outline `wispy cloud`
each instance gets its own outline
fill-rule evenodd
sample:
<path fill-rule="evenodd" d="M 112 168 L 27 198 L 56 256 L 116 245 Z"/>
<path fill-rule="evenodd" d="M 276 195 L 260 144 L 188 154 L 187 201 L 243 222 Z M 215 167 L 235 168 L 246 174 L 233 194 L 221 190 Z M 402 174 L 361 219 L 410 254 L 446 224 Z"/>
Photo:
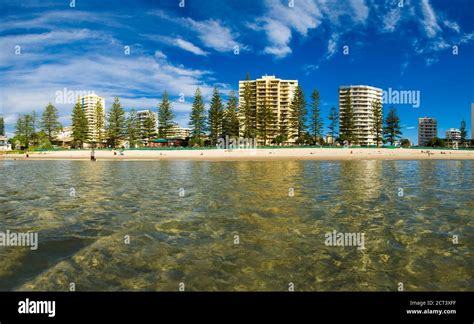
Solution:
<path fill-rule="evenodd" d="M 174 41 L 175 45 L 194 54 L 199 55 L 206 56 L 208 53 L 204 51 L 200 48 L 189 42 L 180 38 L 176 38 Z"/>
<path fill-rule="evenodd" d="M 64 28 L 59 24 L 51 30 L 39 33 L 12 34 L 0 36 L 0 47 L 8 50 L 1 52 L 0 68 L 2 68 L 0 79 L 3 94 L 0 103 L 0 112 L 5 116 L 11 132 L 14 121 L 19 113 L 26 113 L 35 110 L 40 113 L 50 101 L 58 107 L 61 121 L 69 122 L 72 104 L 63 104 L 55 102 L 57 92 L 66 89 L 74 91 L 92 91 L 106 98 L 106 108 L 108 108 L 114 97 L 119 96 L 125 108 L 155 109 L 161 95 L 166 89 L 174 99 L 182 93 L 189 101 L 198 85 L 205 96 L 210 96 L 212 89 L 208 82 L 212 82 L 212 71 L 197 69 L 174 63 L 159 49 L 150 54 L 139 50 L 139 46 L 128 56 L 123 51 L 124 44 L 106 31 L 97 32 L 86 29 Z M 182 39 L 178 38 L 174 40 L 174 45 L 198 55 L 205 55 L 204 51 Z M 177 120 L 184 120 L 190 105 L 186 102 L 177 104 Z M 15 55 L 15 45 L 21 45 L 22 51 L 21 55 Z M 82 48 L 78 56 L 77 48 Z"/>
<path fill-rule="evenodd" d="M 389 9 L 388 13 L 384 16 L 383 21 L 383 31 L 388 32 L 393 32 L 397 27 L 397 26 L 401 19 L 401 10 L 402 9 L 397 6 L 393 8 Z"/>
<path fill-rule="evenodd" d="M 247 48 L 241 44 L 236 40 L 237 36 L 231 29 L 223 25 L 223 23 L 217 20 L 212 19 L 204 21 L 197 21 L 187 17 L 186 21 L 192 29 L 197 33 L 198 37 L 202 42 L 205 47 L 214 49 L 219 52 L 229 52 L 233 51 L 235 46 L 240 46 L 238 47 L 242 49 Z"/>
<path fill-rule="evenodd" d="M 273 55 L 278 58 L 282 58 L 287 56 L 292 53 L 291 43 L 295 35 L 299 35 L 302 39 L 308 37 L 310 31 L 316 29 L 323 24 L 326 24 L 325 30 L 330 32 L 330 39 L 327 48 L 326 58 L 330 58 L 337 50 L 337 45 L 341 35 L 349 30 L 352 25 L 359 24 L 365 24 L 369 15 L 370 11 L 364 0 L 351 0 L 346 3 L 340 3 L 336 1 L 314 0 L 303 0 L 295 1 L 293 7 L 289 5 L 289 1 L 273 0 L 266 0 L 265 3 L 267 9 L 264 16 L 258 18 L 253 22 L 247 24 L 248 28 L 258 31 L 264 31 L 267 37 L 268 44 L 262 52 Z"/>
<path fill-rule="evenodd" d="M 165 20 L 193 33 L 198 38 L 202 45 L 202 46 L 222 53 L 234 51 L 235 46 L 238 46 L 239 51 L 248 50 L 248 46 L 241 43 L 237 40 L 239 35 L 228 26 L 225 25 L 222 21 L 215 19 L 210 19 L 201 21 L 187 17 L 175 17 L 171 16 L 162 10 L 154 10 L 148 13 L 159 17 L 164 20 Z"/>
<path fill-rule="evenodd" d="M 182 37 L 174 37 L 176 38 L 166 36 L 156 35 L 151 35 L 147 34 L 149 35 L 141 35 L 144 37 L 150 40 L 152 40 L 164 43 L 168 45 L 177 47 L 181 49 L 200 56 L 207 56 L 209 53 L 203 50 L 197 46 L 190 42 L 181 38 Z"/>
<path fill-rule="evenodd" d="M 295 32 L 303 36 L 307 35 L 308 30 L 316 28 L 321 23 L 321 13 L 315 2 L 306 0 L 296 1 L 294 7 L 290 7 L 287 2 L 282 2 L 278 0 L 266 0 L 267 11 L 264 17 L 258 18 L 252 26 L 257 29 L 263 30 L 267 36 L 269 45 L 264 48 L 263 52 L 281 58 L 286 56 L 292 52 L 289 44 L 292 38 L 292 33 Z"/>
<path fill-rule="evenodd" d="M 29 29 L 51 29 L 60 25 L 63 27 L 75 27 L 81 23 L 92 23 L 114 27 L 126 28 L 128 26 L 121 21 L 128 16 L 113 14 L 106 12 L 101 12 L 83 11 L 79 9 L 73 8 L 66 10 L 59 10 L 43 11 L 29 16 L 19 15 L 11 15 L 4 17 L 0 23 L 0 30 Z"/>
<path fill-rule="evenodd" d="M 428 0 L 421 0 L 421 7 L 423 15 L 423 18 L 422 23 L 428 37 L 432 38 L 436 36 L 439 31 L 441 31 L 441 30 L 438 24 L 436 15 Z"/>

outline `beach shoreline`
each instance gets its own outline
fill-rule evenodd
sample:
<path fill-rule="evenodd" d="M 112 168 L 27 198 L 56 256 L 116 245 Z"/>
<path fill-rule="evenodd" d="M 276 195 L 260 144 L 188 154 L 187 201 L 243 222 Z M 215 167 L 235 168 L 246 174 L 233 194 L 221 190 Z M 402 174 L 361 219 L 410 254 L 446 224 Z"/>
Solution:
<path fill-rule="evenodd" d="M 98 161 L 136 161 L 177 160 L 210 161 L 260 161 L 283 160 L 474 160 L 474 150 L 408 149 L 399 148 L 395 149 L 383 148 L 312 148 L 269 148 L 242 150 L 205 149 L 151 150 L 125 150 L 123 155 L 116 149 L 116 156 L 112 150 L 95 150 L 95 156 Z M 0 160 L 90 160 L 90 150 L 66 150 L 60 151 L 28 152 L 28 159 L 25 154 L 0 154 Z"/>

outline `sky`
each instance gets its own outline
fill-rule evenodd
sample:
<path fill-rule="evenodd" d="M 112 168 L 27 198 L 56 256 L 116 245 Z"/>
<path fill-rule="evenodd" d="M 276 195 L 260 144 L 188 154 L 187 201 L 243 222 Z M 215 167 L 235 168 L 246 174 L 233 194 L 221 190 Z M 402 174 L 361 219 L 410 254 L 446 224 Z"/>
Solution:
<path fill-rule="evenodd" d="M 443 138 L 446 129 L 459 126 L 464 118 L 471 136 L 470 108 L 474 98 L 474 0 L 230 0 L 169 0 L 141 1 L 90 0 L 20 1 L 0 0 L 0 113 L 4 116 L 8 135 L 12 135 L 18 114 L 42 111 L 50 101 L 58 108 L 63 126 L 69 125 L 73 102 L 63 96 L 91 91 L 105 98 L 107 110 L 117 95 L 125 109 L 152 109 L 156 111 L 164 90 L 169 93 L 178 124 L 186 128 L 195 88 L 200 87 L 208 103 L 213 87 L 217 86 L 225 98 L 231 90 L 238 91 L 238 81 L 244 79 L 247 72 L 254 78 L 269 74 L 284 79 L 297 79 L 309 100 L 312 89 L 318 89 L 321 96 L 321 108 L 326 127 L 330 107 L 338 107 L 338 87 L 344 85 L 371 85 L 387 91 L 413 91 L 419 94 L 419 105 L 384 103 L 384 112 L 394 105 L 401 119 L 403 136 L 417 142 L 417 117 L 429 116 L 438 119 L 438 136 Z"/>

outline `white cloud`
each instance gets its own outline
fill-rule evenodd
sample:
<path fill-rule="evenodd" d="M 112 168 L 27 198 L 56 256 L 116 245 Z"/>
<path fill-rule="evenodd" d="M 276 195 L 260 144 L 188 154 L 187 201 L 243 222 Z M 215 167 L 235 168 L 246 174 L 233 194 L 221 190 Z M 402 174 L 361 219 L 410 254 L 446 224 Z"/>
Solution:
<path fill-rule="evenodd" d="M 278 58 L 282 58 L 286 56 L 292 52 L 291 48 L 289 46 L 285 45 L 282 45 L 278 46 L 268 46 L 264 48 L 264 53 L 273 55 Z"/>
<path fill-rule="evenodd" d="M 199 55 L 206 56 L 208 53 L 204 51 L 200 48 L 189 42 L 180 38 L 176 38 L 173 42 L 174 42 L 174 44 L 182 49 L 190 52 L 194 54 Z"/>
<path fill-rule="evenodd" d="M 0 30 L 25 29 L 51 29 L 61 25 L 64 27 L 69 24 L 72 27 L 80 23 L 88 22 L 89 23 L 96 23 L 113 27 L 126 27 L 126 25 L 122 24 L 120 18 L 124 18 L 124 16 L 111 15 L 111 14 L 104 12 L 82 11 L 76 8 L 72 8 L 68 10 L 58 10 L 42 12 L 41 13 L 30 18 L 22 19 L 22 16 L 9 16 L 2 18 L 2 22 L 0 22 Z"/>
<path fill-rule="evenodd" d="M 460 26 L 455 22 L 447 20 L 446 19 L 443 23 L 445 26 L 457 32 L 458 34 L 460 31 Z"/>
<path fill-rule="evenodd" d="M 426 66 L 430 66 L 438 62 L 440 60 L 437 58 L 431 57 L 427 57 L 426 59 L 425 57 L 425 62 Z"/>
<path fill-rule="evenodd" d="M 95 42 L 110 42 L 110 37 L 100 32 L 93 31 L 86 29 L 73 29 L 69 30 L 58 30 L 35 34 L 30 34 L 8 35 L 0 37 L 0 46 L 3 50 L 0 53 L 0 67 L 10 66 L 12 64 L 25 64 L 33 61 L 40 60 L 45 58 L 45 54 L 39 54 L 46 48 L 58 45 L 63 45 L 75 42 L 87 40 L 90 46 Z M 16 56 L 17 45 L 21 53 Z"/>
<path fill-rule="evenodd" d="M 350 0 L 351 5 L 353 8 L 355 14 L 353 17 L 356 22 L 365 22 L 368 17 L 369 13 L 369 9 L 366 4 L 364 0 Z"/>
<path fill-rule="evenodd" d="M 383 19 L 383 31 L 388 32 L 393 32 L 396 28 L 401 18 L 401 13 L 400 8 L 397 7 L 392 9 L 387 13 Z"/>
<path fill-rule="evenodd" d="M 313 64 L 308 64 L 303 66 L 303 70 L 305 74 L 305 75 L 309 75 L 313 72 L 319 69 L 319 65 Z"/>
<path fill-rule="evenodd" d="M 199 39 L 201 40 L 205 47 L 211 48 L 219 52 L 228 52 L 233 51 L 235 46 L 239 46 L 241 50 L 247 48 L 236 41 L 236 36 L 231 30 L 231 29 L 223 25 L 220 21 L 212 19 L 204 21 L 196 21 L 190 18 L 186 18 L 185 23 L 191 27 L 197 34 Z"/>
<path fill-rule="evenodd" d="M 58 30 L 40 34 L 26 34 L 19 36 L 0 36 L 1 45 L 21 42 L 25 49 L 30 49 L 21 55 L 14 55 L 13 51 L 2 55 L 2 66 L 7 68 L 0 75 L 0 82 L 3 94 L 0 101 L 0 113 L 5 114 L 8 132 L 12 130 L 18 114 L 36 110 L 39 114 L 50 101 L 58 107 L 61 121 L 69 121 L 73 104 L 65 104 L 55 103 L 56 91 L 62 91 L 65 87 L 73 91 L 93 91 L 97 94 L 106 98 L 106 109 L 110 107 L 113 97 L 118 96 L 125 108 L 155 109 L 163 90 L 167 90 L 172 98 L 182 93 L 191 99 L 197 86 L 201 87 L 202 93 L 209 94 L 213 90 L 207 83 L 212 76 L 212 72 L 204 70 L 192 69 L 169 62 L 165 54 L 158 50 L 151 55 L 146 55 L 136 50 L 132 56 L 123 55 L 123 46 L 118 40 L 98 34 L 95 40 L 101 45 L 102 51 L 85 51 L 79 55 L 63 46 L 61 53 L 50 53 L 47 48 L 52 44 L 83 44 L 84 38 L 92 35 L 86 30 Z M 177 118 L 186 119 L 186 106 L 179 105 L 176 112 Z"/>
<path fill-rule="evenodd" d="M 468 43 L 472 41 L 474 41 L 474 32 L 470 32 L 472 33 L 465 34 L 461 37 L 459 43 L 461 44 Z"/>
<path fill-rule="evenodd" d="M 253 24 L 249 25 L 250 28 L 265 30 L 269 44 L 264 48 L 264 53 L 270 54 L 280 58 L 284 57 L 293 52 L 289 46 L 292 36 L 292 30 L 304 36 L 306 36 L 309 29 L 316 28 L 320 23 L 320 18 L 321 14 L 314 2 L 305 0 L 297 1 L 293 8 L 277 0 L 266 0 L 267 12 L 264 17 L 260 18 Z"/>
<path fill-rule="evenodd" d="M 310 30 L 318 28 L 323 22 L 327 21 L 329 25 L 329 31 L 332 36 L 328 48 L 327 58 L 331 57 L 335 52 L 337 43 L 341 34 L 348 29 L 347 24 L 349 20 L 351 26 L 355 24 L 365 24 L 369 14 L 369 9 L 364 0 L 350 0 L 348 6 L 346 2 L 319 0 L 299 0 L 294 2 L 294 6 L 290 7 L 287 1 L 275 0 L 266 0 L 265 4 L 266 8 L 265 15 L 246 25 L 249 29 L 256 31 L 264 31 L 266 35 L 269 44 L 264 48 L 264 53 L 271 54 L 279 58 L 285 57 L 292 52 L 290 44 L 295 34 L 299 35 L 304 38 L 307 37 Z M 342 21 L 342 17 L 350 18 Z"/>
<path fill-rule="evenodd" d="M 225 25 L 222 21 L 214 19 L 199 21 L 191 18 L 173 17 L 161 10 L 154 10 L 148 13 L 155 16 L 156 16 L 169 22 L 180 26 L 185 29 L 192 31 L 202 43 L 204 47 L 212 49 L 218 52 L 229 52 L 234 51 L 234 47 L 238 46 L 240 51 L 249 49 L 249 47 L 240 43 L 237 39 L 239 35 L 228 26 Z"/>
<path fill-rule="evenodd" d="M 156 51 L 155 52 L 155 58 L 160 60 L 161 59 L 166 59 L 167 57 L 162 51 L 158 50 Z"/>
<path fill-rule="evenodd" d="M 428 0 L 421 0 L 421 7 L 424 18 L 423 21 L 423 26 L 428 37 L 432 38 L 441 30 L 438 24 L 436 15 Z"/>
<path fill-rule="evenodd" d="M 181 49 L 192 53 L 196 55 L 203 56 L 207 56 L 209 53 L 206 52 L 197 46 L 190 42 L 181 38 L 182 37 L 174 37 L 176 38 L 166 36 L 158 35 L 142 34 L 141 36 L 146 38 L 147 39 L 155 41 L 164 43 L 168 45 L 177 47 Z"/>
<path fill-rule="evenodd" d="M 327 53 L 326 58 L 328 59 L 334 55 L 337 51 L 337 43 L 339 39 L 339 35 L 337 34 L 333 34 L 329 40 L 327 49 Z"/>

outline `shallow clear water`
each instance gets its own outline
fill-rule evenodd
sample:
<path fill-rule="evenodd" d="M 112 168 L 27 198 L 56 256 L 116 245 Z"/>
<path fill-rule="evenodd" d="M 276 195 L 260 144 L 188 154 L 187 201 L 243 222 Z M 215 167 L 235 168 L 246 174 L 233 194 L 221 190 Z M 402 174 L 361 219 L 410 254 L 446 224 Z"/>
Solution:
<path fill-rule="evenodd" d="M 77 290 L 177 290 L 181 282 L 187 290 L 288 290 L 290 281 L 299 290 L 335 291 L 346 290 L 397 290 L 399 282 L 408 290 L 474 290 L 472 249 L 474 241 L 474 161 L 357 161 L 335 162 L 310 161 L 236 162 L 167 161 L 145 162 L 31 161 L 0 161 L 0 231 L 38 231 L 39 247 L 35 252 L 27 247 L 0 247 L 0 290 L 68 290 L 71 282 L 75 283 Z M 325 233 L 333 231 L 365 233 L 365 251 L 352 246 L 325 246 Z M 452 236 L 459 235 L 459 244 L 453 244 Z M 403 188 L 403 197 L 398 196 L 399 188 Z M 123 241 L 128 234 L 130 245 Z M 234 242 L 238 235 L 239 245 Z"/>

